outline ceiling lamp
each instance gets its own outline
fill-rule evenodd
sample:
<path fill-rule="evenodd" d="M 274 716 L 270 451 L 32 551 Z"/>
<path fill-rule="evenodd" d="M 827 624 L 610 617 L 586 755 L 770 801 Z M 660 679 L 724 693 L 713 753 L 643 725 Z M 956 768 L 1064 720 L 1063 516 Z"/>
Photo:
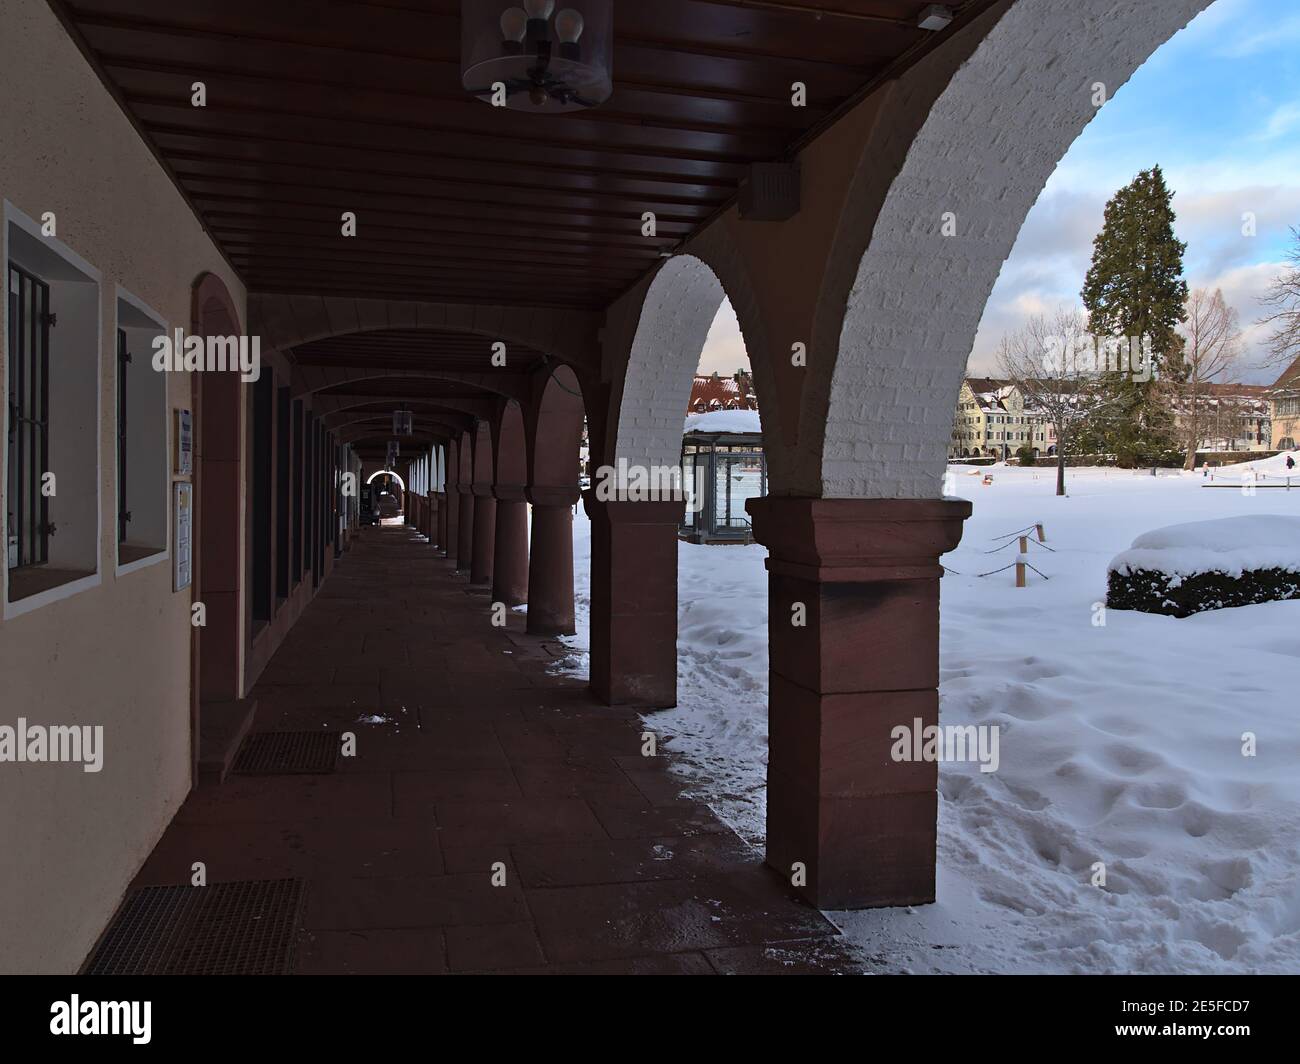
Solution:
<path fill-rule="evenodd" d="M 468 92 L 490 103 L 519 110 L 559 112 L 595 107 L 612 94 L 612 0 L 573 0 L 578 6 L 558 8 L 555 0 L 522 0 L 521 7 L 501 0 L 462 0 L 462 85 Z"/>

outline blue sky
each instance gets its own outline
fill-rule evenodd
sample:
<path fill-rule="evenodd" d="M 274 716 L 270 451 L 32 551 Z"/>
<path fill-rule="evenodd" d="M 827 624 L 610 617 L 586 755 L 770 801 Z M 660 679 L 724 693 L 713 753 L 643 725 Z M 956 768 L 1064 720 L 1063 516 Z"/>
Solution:
<path fill-rule="evenodd" d="M 972 352 L 971 372 L 989 372 L 1000 337 L 1032 314 L 1077 301 L 1106 200 L 1141 170 L 1160 163 L 1175 194 L 1176 232 L 1187 244 L 1185 272 L 1191 287 L 1221 288 L 1229 304 L 1238 310 L 1245 333 L 1247 358 L 1241 379 L 1270 383 L 1277 372 L 1258 367 L 1263 358 L 1260 296 L 1280 269 L 1292 226 L 1300 227 L 1300 3 L 1295 0 L 1219 0 L 1154 54 L 1100 111 L 1062 160 L 1030 214 L 991 294 Z M 747 363 L 734 315 L 725 302 L 703 351 L 701 371 L 729 373 Z M 1244 213 L 1256 215 L 1257 236 L 1242 235 Z"/>

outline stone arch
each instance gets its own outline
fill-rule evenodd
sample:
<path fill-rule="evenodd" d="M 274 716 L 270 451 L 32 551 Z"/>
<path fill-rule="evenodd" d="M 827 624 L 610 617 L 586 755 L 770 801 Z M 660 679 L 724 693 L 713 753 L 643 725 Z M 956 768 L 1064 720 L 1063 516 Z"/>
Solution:
<path fill-rule="evenodd" d="M 527 483 L 527 458 L 525 440 L 525 427 L 522 409 L 518 402 L 511 400 L 502 404 L 499 414 L 493 421 L 491 428 L 494 473 L 490 481 L 499 488 L 507 487 L 518 490 L 522 499 L 522 492 Z"/>
<path fill-rule="evenodd" d="M 492 485 L 495 465 L 492 427 L 487 419 L 478 421 L 471 435 L 471 483 L 477 486 Z"/>
<path fill-rule="evenodd" d="M 488 395 L 499 395 L 517 399 L 521 397 L 510 386 L 510 379 L 500 374 L 459 372 L 447 370 L 414 368 L 374 367 L 332 367 L 294 366 L 292 386 L 294 398 L 302 398 L 329 389 L 363 381 L 416 379 L 427 380 L 442 380 L 468 385 Z"/>
<path fill-rule="evenodd" d="M 398 481 L 403 491 L 406 491 L 406 484 L 404 479 L 395 470 L 391 471 L 381 469 L 377 469 L 367 478 L 366 483 L 370 484 L 378 477 L 386 474 L 391 476 Z"/>
<path fill-rule="evenodd" d="M 275 350 L 286 351 L 303 344 L 350 333 L 394 329 L 450 329 L 476 333 L 488 338 L 527 345 L 574 365 L 589 364 L 598 344 L 599 317 L 591 311 L 576 309 L 518 307 L 441 302 L 259 293 L 249 297 L 249 317 L 253 327 Z"/>
<path fill-rule="evenodd" d="M 468 486 L 472 484 L 474 479 L 474 470 L 472 440 L 474 435 L 471 431 L 467 430 L 460 433 L 457 442 L 457 465 L 458 483 L 468 490 Z"/>
<path fill-rule="evenodd" d="M 203 603 L 207 622 L 197 628 L 198 697 L 201 703 L 232 703 L 242 698 L 243 638 L 241 495 L 242 491 L 241 456 L 244 426 L 244 403 L 238 374 L 227 372 L 196 373 L 195 506 L 193 555 L 195 563 L 194 601 Z M 192 293 L 192 334 L 200 336 L 228 336 L 243 333 L 238 308 L 225 283 L 213 273 L 203 273 L 195 282 Z"/>
<path fill-rule="evenodd" d="M 658 466 L 676 465 L 680 456 L 682 429 L 692 381 L 706 336 L 725 295 L 720 281 L 706 262 L 692 255 L 679 255 L 667 261 L 655 276 L 644 294 L 619 400 L 613 458 L 615 465 L 625 459 L 629 465 Z"/>
<path fill-rule="evenodd" d="M 940 496 L 950 425 L 967 357 L 987 298 L 1027 214 L 1064 152 L 1096 113 L 1092 93 L 1099 82 L 1111 96 L 1143 62 L 1212 0 L 1171 0 L 1163 4 L 1114 3 L 1101 14 L 1074 0 L 1017 0 L 991 9 L 991 28 L 975 25 L 948 50 L 940 49 L 911 68 L 892 89 L 896 108 L 887 129 L 867 143 L 858 186 L 847 202 L 845 217 L 874 217 L 870 241 L 856 266 L 839 325 L 834 371 L 805 393 L 803 424 L 821 433 L 819 492 L 825 498 L 927 498 Z M 897 153 L 908 115 L 920 117 L 900 167 L 886 188 L 879 182 L 880 159 Z M 951 211 L 957 235 L 943 236 L 943 217 Z M 832 294 L 825 313 L 839 313 Z"/>
<path fill-rule="evenodd" d="M 558 366 L 545 376 L 531 411 L 529 438 L 530 485 L 576 493 L 580 476 L 579 459 L 585 408 L 585 404 L 577 377 L 568 366 Z"/>
<path fill-rule="evenodd" d="M 641 300 L 620 394 L 611 397 L 618 412 L 613 429 L 612 463 L 626 461 L 629 465 L 676 466 L 680 460 L 683 425 L 694 377 L 708 332 L 727 293 L 711 262 L 694 254 L 681 254 L 667 260 L 651 280 Z M 744 306 L 733 303 L 739 315 Z"/>

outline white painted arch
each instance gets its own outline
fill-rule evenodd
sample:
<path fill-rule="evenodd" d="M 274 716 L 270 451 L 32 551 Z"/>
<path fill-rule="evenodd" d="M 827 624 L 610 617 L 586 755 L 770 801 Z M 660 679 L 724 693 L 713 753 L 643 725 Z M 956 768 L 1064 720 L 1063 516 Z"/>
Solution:
<path fill-rule="evenodd" d="M 383 475 L 387 475 L 398 481 L 404 493 L 407 493 L 407 487 L 406 483 L 400 475 L 393 470 L 377 470 L 368 477 L 366 482 L 368 486 L 377 477 Z"/>
<path fill-rule="evenodd" d="M 952 419 L 965 367 L 987 299 L 1029 211 L 1066 150 L 1096 113 L 1092 98 L 1099 82 L 1110 98 L 1145 60 L 1212 0 L 1015 0 L 943 89 L 915 137 L 877 215 L 869 245 L 858 266 L 841 327 L 822 450 L 821 494 L 829 498 L 939 498 Z M 924 60 L 900 79 L 900 97 L 917 90 L 928 75 Z M 943 215 L 955 214 L 956 236 L 942 236 Z"/>
<path fill-rule="evenodd" d="M 619 411 L 614 461 L 625 460 L 629 467 L 675 466 L 680 462 L 685 414 L 704 342 L 724 297 L 723 285 L 708 263 L 692 255 L 682 253 L 666 261 L 650 283 L 643 300 L 628 363 Z"/>

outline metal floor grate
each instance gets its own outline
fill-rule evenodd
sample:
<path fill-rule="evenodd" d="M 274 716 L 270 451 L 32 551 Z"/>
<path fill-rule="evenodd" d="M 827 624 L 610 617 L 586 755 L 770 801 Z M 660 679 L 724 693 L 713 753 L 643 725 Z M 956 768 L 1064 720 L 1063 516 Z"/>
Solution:
<path fill-rule="evenodd" d="M 303 881 L 295 879 L 217 883 L 205 887 L 183 886 L 156 886 L 139 889 L 128 895 L 82 973 L 89 975 L 201 974 L 205 975 L 286 974 L 293 972 L 303 899 Z"/>
<path fill-rule="evenodd" d="M 254 775 L 312 773 L 330 773 L 335 770 L 341 739 L 339 732 L 325 731 L 306 732 L 255 732 L 248 735 L 241 746 L 232 768 L 234 773 Z"/>

